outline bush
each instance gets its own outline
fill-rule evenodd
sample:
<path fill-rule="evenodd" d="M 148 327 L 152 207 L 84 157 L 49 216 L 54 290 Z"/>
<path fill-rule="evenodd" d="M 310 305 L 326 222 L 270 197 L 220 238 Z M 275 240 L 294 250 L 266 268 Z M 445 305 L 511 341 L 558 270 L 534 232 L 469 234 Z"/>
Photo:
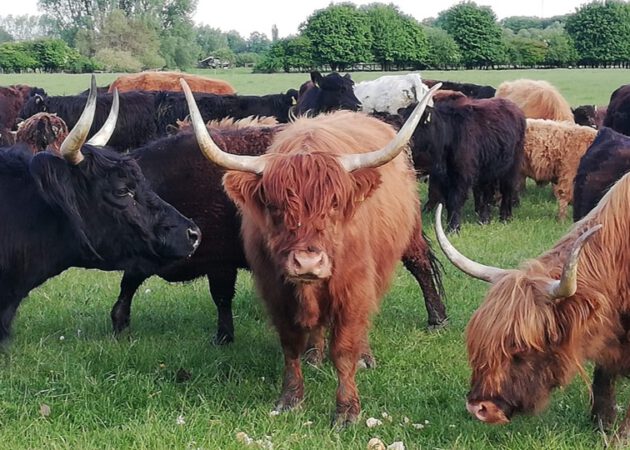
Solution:
<path fill-rule="evenodd" d="M 133 57 L 130 52 L 106 48 L 98 51 L 93 59 L 98 63 L 101 64 L 104 70 L 114 72 L 139 72 L 142 68 L 142 63 Z"/>

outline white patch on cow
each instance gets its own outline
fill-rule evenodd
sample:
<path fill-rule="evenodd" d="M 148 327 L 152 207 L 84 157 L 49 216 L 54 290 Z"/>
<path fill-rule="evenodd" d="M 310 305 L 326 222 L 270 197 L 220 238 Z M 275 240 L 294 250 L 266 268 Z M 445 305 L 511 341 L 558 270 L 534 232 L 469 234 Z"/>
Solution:
<path fill-rule="evenodd" d="M 420 74 L 414 73 L 414 74 L 383 76 L 375 80 L 362 82 L 355 85 L 354 90 L 355 96 L 362 102 L 362 110 L 367 113 L 380 112 L 386 112 L 392 114 L 397 114 L 398 109 L 406 107 L 419 101 L 429 89 L 422 81 Z M 431 100 L 428 106 L 434 106 Z"/>

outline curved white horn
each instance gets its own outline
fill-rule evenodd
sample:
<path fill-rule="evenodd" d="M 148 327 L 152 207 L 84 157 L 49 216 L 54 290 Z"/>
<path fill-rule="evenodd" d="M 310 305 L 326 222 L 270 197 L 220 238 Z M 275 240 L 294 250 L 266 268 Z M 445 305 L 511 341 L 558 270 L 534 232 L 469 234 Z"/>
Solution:
<path fill-rule="evenodd" d="M 349 172 L 362 168 L 372 168 L 381 166 L 396 157 L 408 142 L 412 136 L 425 110 L 435 91 L 441 87 L 442 83 L 436 83 L 424 96 L 415 108 L 403 126 L 399 131 L 394 139 L 383 148 L 372 152 L 364 153 L 342 155 L 340 158 L 343 167 Z"/>
<path fill-rule="evenodd" d="M 574 243 L 570 253 L 563 267 L 563 271 L 560 280 L 555 280 L 549 283 L 547 291 L 551 300 L 556 299 L 570 297 L 574 295 L 577 290 L 577 270 L 579 258 L 582 249 L 586 242 L 593 234 L 601 229 L 603 225 L 599 224 L 588 229 L 579 236 Z"/>
<path fill-rule="evenodd" d="M 96 146 L 106 146 L 115 130 L 119 111 L 119 96 L 117 88 L 115 88 L 113 94 L 112 105 L 107 119 L 101 128 L 87 143 Z"/>
<path fill-rule="evenodd" d="M 496 282 L 499 278 L 507 273 L 507 270 L 481 264 L 474 261 L 461 254 L 448 240 L 443 230 L 441 220 L 442 208 L 442 204 L 438 204 L 436 212 L 435 225 L 435 229 L 438 242 L 444 253 L 451 262 L 459 269 L 465 273 L 475 278 L 492 283 Z"/>
<path fill-rule="evenodd" d="M 92 74 L 90 91 L 83 111 L 79 119 L 68 135 L 64 140 L 60 147 L 60 153 L 69 163 L 74 165 L 78 164 L 83 160 L 83 156 L 81 152 L 81 148 L 84 144 L 92 124 L 96 108 L 97 92 L 95 76 Z"/>
<path fill-rule="evenodd" d="M 180 77 L 180 83 L 185 94 L 189 109 L 191 122 L 200 148 L 206 158 L 218 165 L 226 169 L 262 174 L 265 166 L 265 160 L 261 157 L 238 155 L 231 154 L 223 151 L 215 144 L 210 135 L 203 120 L 191 91 L 188 85 L 184 79 Z"/>

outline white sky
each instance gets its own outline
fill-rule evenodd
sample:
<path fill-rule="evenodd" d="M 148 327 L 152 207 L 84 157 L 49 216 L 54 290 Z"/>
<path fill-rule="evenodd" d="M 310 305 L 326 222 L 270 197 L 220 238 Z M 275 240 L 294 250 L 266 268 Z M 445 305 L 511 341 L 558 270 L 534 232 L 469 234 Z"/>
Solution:
<path fill-rule="evenodd" d="M 271 28 L 274 23 L 278 26 L 280 38 L 297 32 L 297 28 L 314 10 L 324 8 L 331 3 L 340 3 L 340 0 L 251 0 L 199 0 L 194 20 L 200 24 L 206 24 L 224 31 L 235 29 L 246 38 L 254 31 L 259 31 L 271 36 Z M 547 17 L 574 12 L 576 8 L 591 0 L 476 0 L 477 4 L 491 6 L 498 18 L 517 15 Z M 405 13 L 412 15 L 418 20 L 436 16 L 440 12 L 459 2 L 459 0 L 426 1 L 422 0 L 384 0 L 383 3 L 394 3 Z M 39 14 L 36 0 L 1 0 L 0 15 L 17 14 Z M 376 0 L 352 0 L 357 5 L 372 3 Z"/>

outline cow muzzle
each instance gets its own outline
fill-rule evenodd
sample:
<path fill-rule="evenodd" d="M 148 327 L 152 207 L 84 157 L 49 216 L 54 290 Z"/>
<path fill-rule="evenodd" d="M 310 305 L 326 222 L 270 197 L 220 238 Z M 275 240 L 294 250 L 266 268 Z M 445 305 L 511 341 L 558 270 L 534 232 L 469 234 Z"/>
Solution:
<path fill-rule="evenodd" d="M 466 407 L 469 413 L 479 420 L 486 423 L 493 424 L 506 424 L 510 422 L 510 420 L 505 413 L 492 401 L 481 401 L 477 402 L 467 402 Z"/>
<path fill-rule="evenodd" d="M 289 278 L 295 281 L 306 282 L 315 281 L 325 279 L 331 276 L 331 264 L 330 259 L 326 253 L 320 250 L 311 251 L 309 250 L 294 250 L 289 253 L 287 264 L 287 274 Z"/>

